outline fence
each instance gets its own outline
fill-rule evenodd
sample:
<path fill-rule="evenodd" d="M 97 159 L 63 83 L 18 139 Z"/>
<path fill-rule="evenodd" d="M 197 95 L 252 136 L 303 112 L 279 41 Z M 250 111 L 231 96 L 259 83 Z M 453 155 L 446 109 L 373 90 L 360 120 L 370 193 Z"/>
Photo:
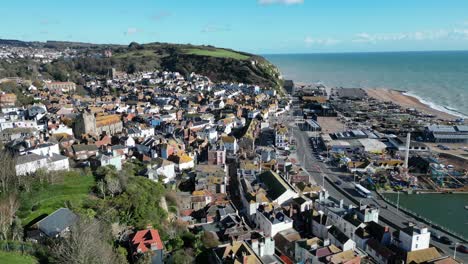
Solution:
<path fill-rule="evenodd" d="M 400 206 L 398 206 L 398 208 L 405 213 L 418 220 L 419 221 L 423 222 L 431 227 L 440 231 L 442 231 L 449 234 L 454 237 L 466 243 L 468 241 L 463 235 L 456 232 L 431 221 L 423 216 L 409 209 Z M 376 192 L 384 201 L 391 205 L 395 207 L 397 207 L 396 203 L 393 201 L 387 198 L 379 192 Z"/>

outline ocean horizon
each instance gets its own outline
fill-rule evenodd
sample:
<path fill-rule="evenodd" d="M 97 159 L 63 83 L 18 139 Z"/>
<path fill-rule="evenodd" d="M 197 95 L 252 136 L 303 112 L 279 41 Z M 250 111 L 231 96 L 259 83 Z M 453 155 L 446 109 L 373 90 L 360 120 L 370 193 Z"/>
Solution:
<path fill-rule="evenodd" d="M 435 109 L 462 117 L 468 117 L 468 77 L 468 51 L 388 51 L 384 52 L 351 52 L 329 53 L 287 54 L 267 54 L 263 56 L 277 66 L 285 79 L 291 79 L 297 82 L 313 83 L 320 82 L 330 87 L 361 88 L 381 88 L 405 91 L 407 95 L 415 97 L 423 103 Z"/>

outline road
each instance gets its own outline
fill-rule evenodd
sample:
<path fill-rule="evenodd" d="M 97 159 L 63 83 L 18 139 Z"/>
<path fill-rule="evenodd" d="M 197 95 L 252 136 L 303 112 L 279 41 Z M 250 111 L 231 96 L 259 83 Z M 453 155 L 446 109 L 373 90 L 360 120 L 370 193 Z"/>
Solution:
<path fill-rule="evenodd" d="M 297 155 L 302 165 L 314 178 L 316 182 L 327 190 L 332 197 L 339 199 L 343 199 L 346 204 L 359 205 L 342 193 L 343 192 L 350 196 L 360 203 L 365 204 L 373 204 L 379 207 L 379 218 L 388 225 L 392 224 L 400 228 L 408 227 L 408 222 L 416 223 L 421 226 L 426 226 L 426 224 L 419 222 L 403 212 L 398 210 L 374 194 L 374 198 L 363 198 L 354 190 L 353 181 L 349 174 L 332 172 L 326 164 L 316 159 L 313 153 L 313 150 L 309 142 L 309 136 L 307 132 L 303 131 L 295 124 L 293 115 L 291 110 L 287 115 L 280 117 L 275 121 L 288 125 L 291 132 L 296 141 L 297 151 Z M 431 238 L 431 244 L 440 249 L 447 255 L 453 256 L 454 248 L 455 247 L 440 243 Z M 457 251 L 457 260 L 461 260 L 465 263 L 468 263 L 468 255 Z M 461 242 L 449 234 L 437 230 L 436 233 L 447 236 L 454 242 Z M 339 180 L 343 183 L 338 187 L 331 184 L 325 178 L 329 179 L 333 182 Z"/>

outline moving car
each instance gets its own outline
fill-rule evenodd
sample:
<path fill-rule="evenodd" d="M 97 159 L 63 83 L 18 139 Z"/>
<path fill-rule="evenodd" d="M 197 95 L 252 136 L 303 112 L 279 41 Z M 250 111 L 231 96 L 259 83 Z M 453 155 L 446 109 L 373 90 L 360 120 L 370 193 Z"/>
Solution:
<path fill-rule="evenodd" d="M 439 241 L 444 244 L 448 245 L 452 245 L 453 242 L 447 237 L 445 236 L 441 236 L 443 237 L 440 237 Z"/>
<path fill-rule="evenodd" d="M 468 246 L 463 245 L 459 245 L 456 249 L 458 250 L 456 251 L 463 253 L 468 254 Z"/>

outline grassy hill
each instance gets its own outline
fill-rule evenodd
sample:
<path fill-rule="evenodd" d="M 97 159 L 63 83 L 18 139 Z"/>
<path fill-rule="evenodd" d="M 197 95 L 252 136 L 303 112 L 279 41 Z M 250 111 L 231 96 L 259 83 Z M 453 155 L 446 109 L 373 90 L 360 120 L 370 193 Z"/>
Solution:
<path fill-rule="evenodd" d="M 246 60 L 250 58 L 250 56 L 246 55 L 236 52 L 228 50 L 218 48 L 208 49 L 194 48 L 190 48 L 192 49 L 183 49 L 184 54 L 203 56 L 213 57 L 220 58 L 229 58 L 239 60 Z"/>
<path fill-rule="evenodd" d="M 256 84 L 281 90 L 282 84 L 279 71 L 276 67 L 261 56 L 212 46 L 200 46 L 187 44 L 151 43 L 145 44 L 131 43 L 127 46 L 121 45 L 111 45 L 67 42 L 49 41 L 44 43 L 36 42 L 19 42 L 3 40 L 4 44 L 51 48 L 61 50 L 70 47 L 76 48 L 81 56 L 73 59 L 59 60 L 37 67 L 22 67 L 18 64 L 14 70 L 4 71 L 10 74 L 16 74 L 19 70 L 39 69 L 40 73 L 58 80 L 65 80 L 69 78 L 78 82 L 80 73 L 88 73 L 102 75 L 108 74 L 111 68 L 132 73 L 132 72 L 157 69 L 162 70 L 177 71 L 182 74 L 187 75 L 193 72 L 205 75 L 214 81 L 240 82 L 250 84 Z M 93 55 L 100 54 L 106 49 L 112 51 L 113 57 L 107 58 Z M 0 65 L 0 75 L 2 75 L 1 67 L 11 67 L 15 65 Z"/>
<path fill-rule="evenodd" d="M 42 216 L 49 214 L 62 207 L 66 207 L 68 202 L 76 206 L 80 205 L 89 198 L 89 194 L 92 187 L 95 184 L 93 176 L 84 176 L 72 171 L 64 173 L 63 181 L 55 184 L 49 184 L 42 186 L 35 186 L 31 192 L 22 193 L 21 198 L 21 206 L 18 213 L 19 216 L 22 220 L 23 224 L 27 225 L 32 221 Z"/>

